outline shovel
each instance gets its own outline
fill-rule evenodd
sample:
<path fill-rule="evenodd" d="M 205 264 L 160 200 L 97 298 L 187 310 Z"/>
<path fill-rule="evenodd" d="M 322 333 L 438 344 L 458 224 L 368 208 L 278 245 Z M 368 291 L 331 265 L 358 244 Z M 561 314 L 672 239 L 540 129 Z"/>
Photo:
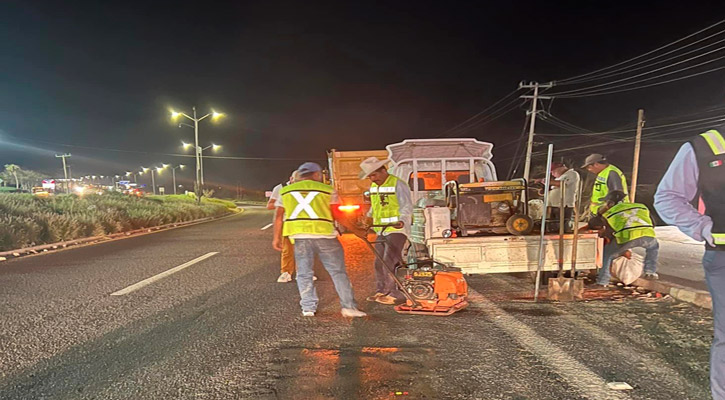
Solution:
<path fill-rule="evenodd" d="M 559 273 L 557 278 L 549 279 L 548 288 L 548 297 L 550 300 L 565 301 L 572 301 L 576 299 L 582 299 L 583 287 L 583 280 L 576 280 L 576 262 L 578 242 L 578 231 L 579 213 L 581 194 L 581 183 L 577 189 L 577 196 L 575 204 L 574 217 L 573 235 L 571 255 L 571 277 L 566 279 L 563 275 L 564 255 L 564 238 L 565 192 L 565 184 L 562 180 L 561 189 L 560 218 L 559 253 Z"/>

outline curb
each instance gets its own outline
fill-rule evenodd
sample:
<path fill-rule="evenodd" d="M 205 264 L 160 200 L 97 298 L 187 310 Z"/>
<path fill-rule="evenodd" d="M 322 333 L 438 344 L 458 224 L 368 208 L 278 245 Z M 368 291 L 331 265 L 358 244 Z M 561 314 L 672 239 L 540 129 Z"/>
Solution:
<path fill-rule="evenodd" d="M 116 233 L 108 235 L 95 236 L 67 241 L 53 243 L 35 246 L 12 250 L 0 252 L 0 262 L 19 258 L 24 256 L 49 253 L 52 251 L 58 251 L 66 249 L 70 247 L 100 242 L 123 239 L 129 237 L 177 228 L 209 222 L 234 216 L 243 213 L 244 209 L 238 208 L 239 211 L 218 217 L 210 217 L 189 221 L 179 222 Z"/>
<path fill-rule="evenodd" d="M 650 280 L 639 278 L 631 285 L 639 286 L 652 291 L 668 294 L 678 300 L 690 303 L 700 307 L 712 310 L 712 300 L 709 292 L 688 287 L 679 284 L 658 280 Z"/>

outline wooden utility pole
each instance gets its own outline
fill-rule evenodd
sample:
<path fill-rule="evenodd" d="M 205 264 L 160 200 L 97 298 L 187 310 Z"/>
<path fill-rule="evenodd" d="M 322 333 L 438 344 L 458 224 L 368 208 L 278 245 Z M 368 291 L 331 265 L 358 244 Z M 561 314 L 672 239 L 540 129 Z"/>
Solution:
<path fill-rule="evenodd" d="M 537 82 L 533 82 L 526 84 L 521 81 L 519 87 L 522 88 L 534 89 L 533 95 L 526 95 L 520 96 L 521 98 L 530 99 L 532 100 L 532 109 L 526 113 L 530 116 L 529 129 L 529 134 L 527 143 L 525 164 L 524 169 L 524 178 L 528 183 L 529 179 L 530 167 L 532 154 L 533 140 L 535 133 L 535 124 L 537 112 L 538 99 L 549 99 L 552 97 L 539 95 L 539 88 L 550 88 L 554 85 L 550 84 L 540 84 Z"/>
<path fill-rule="evenodd" d="M 630 196 L 630 201 L 634 203 L 635 199 L 638 175 L 642 130 L 644 126 L 644 110 L 639 108 L 638 113 L 638 117 L 635 142 L 633 167 L 632 174 Z"/>

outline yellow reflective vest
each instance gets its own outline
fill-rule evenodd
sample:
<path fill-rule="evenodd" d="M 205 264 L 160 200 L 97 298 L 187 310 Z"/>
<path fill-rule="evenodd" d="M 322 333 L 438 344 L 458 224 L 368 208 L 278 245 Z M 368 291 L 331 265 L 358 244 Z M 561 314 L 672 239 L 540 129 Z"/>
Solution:
<path fill-rule="evenodd" d="M 374 225 L 379 225 L 394 224 L 400 221 L 400 215 L 399 204 L 396 192 L 397 183 L 399 179 L 393 175 L 389 175 L 385 182 L 379 186 L 375 183 L 371 183 L 370 193 L 372 216 Z M 402 229 L 387 228 L 384 232 L 389 233 L 400 231 Z M 374 231 L 379 234 L 382 232 L 383 228 L 373 227 Z"/>
<path fill-rule="evenodd" d="M 608 210 L 602 215 L 607 221 L 613 231 L 613 234 L 618 244 L 623 244 L 640 237 L 655 237 L 655 232 L 653 223 L 650 216 L 650 212 L 645 205 L 636 203 L 618 203 Z"/>
<path fill-rule="evenodd" d="M 699 169 L 698 184 L 701 199 L 705 206 L 705 215 L 709 216 L 713 223 L 711 230 L 716 250 L 725 251 L 725 139 L 721 130 L 712 129 L 699 135 L 691 141 L 696 157 Z M 706 249 L 713 249 L 707 245 Z"/>
<path fill-rule="evenodd" d="M 627 183 L 626 179 L 622 171 L 615 166 L 610 164 L 597 175 L 594 185 L 591 199 L 590 212 L 595 215 L 601 206 L 604 205 L 604 197 L 610 192 L 607 183 L 611 171 L 613 171 L 621 178 L 623 190 L 626 196 L 628 194 Z M 624 202 L 629 202 L 628 198 L 625 198 Z"/>
<path fill-rule="evenodd" d="M 323 183 L 311 180 L 303 180 L 283 187 L 280 193 L 285 212 L 285 219 L 283 227 L 283 236 L 289 236 L 301 234 L 326 236 L 334 234 L 335 230 L 333 217 L 330 205 L 331 197 L 334 189 L 330 186 Z"/>

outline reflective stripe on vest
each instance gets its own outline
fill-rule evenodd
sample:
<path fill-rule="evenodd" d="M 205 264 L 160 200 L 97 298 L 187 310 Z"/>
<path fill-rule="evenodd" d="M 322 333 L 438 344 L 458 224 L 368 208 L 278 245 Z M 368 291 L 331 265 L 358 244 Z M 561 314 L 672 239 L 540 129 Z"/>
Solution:
<path fill-rule="evenodd" d="M 713 194 L 707 197 L 707 201 L 705 201 L 705 193 L 702 194 L 702 200 L 705 202 L 706 210 L 705 214 L 709 216 L 713 219 L 713 228 L 712 237 L 716 246 L 725 246 L 725 233 L 722 232 L 724 224 L 723 220 L 722 205 L 723 202 L 721 196 L 722 190 L 719 195 Z M 717 130 L 713 129 L 699 135 L 706 140 L 706 142 L 715 157 L 725 154 L 725 137 Z M 719 159 L 712 160 L 709 164 L 709 168 L 717 168 L 722 166 L 723 162 L 722 158 L 714 157 Z M 705 173 L 700 173 L 701 180 L 706 175 Z M 714 209 L 720 207 L 719 211 Z M 718 192 L 716 187 L 715 192 Z"/>
<path fill-rule="evenodd" d="M 648 208 L 642 204 L 632 203 L 618 203 L 608 210 L 603 214 L 612 229 L 618 244 L 623 244 L 640 237 L 655 237 L 655 232 Z"/>
<path fill-rule="evenodd" d="M 383 186 L 380 187 L 371 185 L 370 192 L 371 193 L 393 193 L 397 192 L 395 186 L 391 187 L 387 187 Z M 373 185 L 375 185 L 374 182 Z"/>
<path fill-rule="evenodd" d="M 603 199 L 609 192 L 608 184 L 608 179 L 611 171 L 615 171 L 621 180 L 624 194 L 628 194 L 627 183 L 623 172 L 613 165 L 610 164 L 598 174 L 593 188 L 591 200 L 590 211 L 591 213 L 596 215 L 599 209 L 604 203 Z M 623 201 L 628 204 L 629 200 L 626 197 Z"/>
<path fill-rule="evenodd" d="M 312 235 L 333 235 L 335 230 L 330 205 L 331 196 L 334 189 L 330 186 L 313 180 L 296 182 L 284 187 L 280 192 L 285 212 L 285 221 L 283 227 L 283 236 L 289 236 L 301 234 Z"/>
<path fill-rule="evenodd" d="M 373 224 L 378 225 L 393 224 L 399 221 L 400 214 L 398 201 L 396 193 L 396 189 L 398 178 L 390 174 L 385 182 L 379 186 L 374 182 L 371 184 L 370 193 Z M 384 232 L 392 232 L 401 231 L 401 229 L 387 228 Z M 379 234 L 382 232 L 383 228 L 373 227 L 374 231 Z"/>
<path fill-rule="evenodd" d="M 706 141 L 712 150 L 715 155 L 719 155 L 725 153 L 725 139 L 718 131 L 714 130 L 710 130 L 700 135 L 706 140 Z"/>

